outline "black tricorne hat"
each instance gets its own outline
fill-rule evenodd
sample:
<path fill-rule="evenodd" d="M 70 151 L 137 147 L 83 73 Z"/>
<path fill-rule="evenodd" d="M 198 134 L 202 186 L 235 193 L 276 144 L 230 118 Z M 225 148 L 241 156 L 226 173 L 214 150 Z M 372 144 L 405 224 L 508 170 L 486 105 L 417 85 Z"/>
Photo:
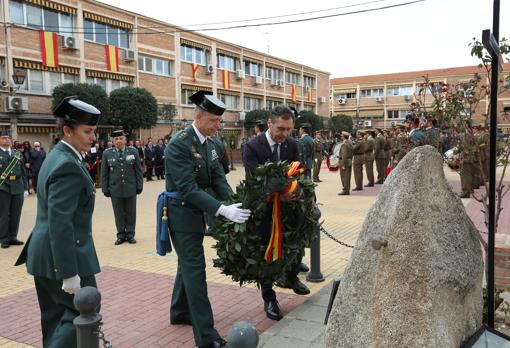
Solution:
<path fill-rule="evenodd" d="M 256 120 L 256 123 L 255 124 L 259 126 L 265 126 L 266 124 L 267 123 L 263 121 L 265 120 Z"/>
<path fill-rule="evenodd" d="M 80 100 L 78 100 L 76 96 L 70 96 L 63 99 L 61 103 L 55 108 L 54 113 L 55 117 L 62 118 L 76 123 L 81 124 L 92 126 L 97 126 L 101 113 L 98 109 L 91 105 Z"/>
<path fill-rule="evenodd" d="M 221 116 L 224 112 L 226 108 L 225 104 L 220 100 L 216 97 L 212 95 L 212 92 L 200 90 L 194 94 L 189 97 L 190 101 L 205 111 L 214 115 Z"/>
<path fill-rule="evenodd" d="M 309 129 L 311 128 L 311 124 L 307 122 L 305 122 L 301 124 L 300 123 L 299 128 Z"/>
<path fill-rule="evenodd" d="M 111 136 L 112 138 L 122 136 L 128 136 L 129 134 L 123 130 L 115 130 L 111 132 Z"/>
<path fill-rule="evenodd" d="M 10 130 L 6 129 L 2 130 L 0 130 L 0 137 L 4 137 L 6 136 L 10 137 Z"/>

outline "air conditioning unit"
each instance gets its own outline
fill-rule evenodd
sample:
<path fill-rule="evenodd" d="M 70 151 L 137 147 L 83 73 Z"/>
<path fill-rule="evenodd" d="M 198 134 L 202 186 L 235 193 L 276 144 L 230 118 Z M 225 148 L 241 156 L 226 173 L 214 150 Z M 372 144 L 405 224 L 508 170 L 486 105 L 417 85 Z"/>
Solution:
<path fill-rule="evenodd" d="M 393 127 L 397 125 L 397 122 L 395 121 L 391 121 L 390 124 L 391 127 Z"/>
<path fill-rule="evenodd" d="M 244 121 L 245 120 L 246 112 L 242 111 L 243 112 L 239 112 L 239 119 L 240 121 Z"/>
<path fill-rule="evenodd" d="M 273 86 L 277 86 L 279 82 L 279 80 L 272 79 L 270 82 L 270 85 Z"/>
<path fill-rule="evenodd" d="M 338 103 L 342 105 L 346 104 L 347 100 L 346 98 L 339 98 L 338 101 Z"/>
<path fill-rule="evenodd" d="M 318 99 L 319 103 L 320 103 L 322 104 L 326 102 L 326 97 L 324 96 L 320 96 Z"/>
<path fill-rule="evenodd" d="M 245 77 L 245 72 L 242 70 L 237 70 L 236 74 L 236 78 L 239 79 L 244 79 Z"/>
<path fill-rule="evenodd" d="M 282 79 L 277 81 L 277 85 L 280 87 L 284 87 L 285 85 L 284 79 L 283 81 Z"/>
<path fill-rule="evenodd" d="M 4 80 L 1 80 L 0 82 L 0 86 L 1 88 L 5 88 L 9 87 L 9 85 L 8 81 Z"/>
<path fill-rule="evenodd" d="M 411 99 L 411 95 L 405 95 L 404 98 L 406 101 L 410 101 Z"/>
<path fill-rule="evenodd" d="M 208 74 L 212 74 L 214 70 L 214 66 L 210 64 L 207 64 L 206 66 L 205 73 Z"/>
<path fill-rule="evenodd" d="M 62 38 L 62 48 L 66 49 L 70 49 L 75 50 L 79 49 L 77 38 L 73 36 L 65 35 Z"/>
<path fill-rule="evenodd" d="M 8 111 L 13 111 L 20 112 L 28 110 L 28 98 L 26 97 L 12 96 L 7 96 L 5 102 L 5 110 Z"/>
<path fill-rule="evenodd" d="M 370 127 L 372 126 L 372 122 L 371 120 L 367 120 L 363 122 L 364 127 Z"/>
<path fill-rule="evenodd" d="M 254 84 L 257 85 L 261 84 L 263 83 L 263 79 L 262 76 L 255 76 L 255 79 Z"/>
<path fill-rule="evenodd" d="M 126 61 L 134 61 L 135 59 L 135 51 L 133 50 L 126 49 L 125 51 L 124 49 L 124 54 L 123 59 Z"/>
<path fill-rule="evenodd" d="M 377 97 L 376 100 L 378 102 L 383 102 L 384 99 L 381 97 Z"/>

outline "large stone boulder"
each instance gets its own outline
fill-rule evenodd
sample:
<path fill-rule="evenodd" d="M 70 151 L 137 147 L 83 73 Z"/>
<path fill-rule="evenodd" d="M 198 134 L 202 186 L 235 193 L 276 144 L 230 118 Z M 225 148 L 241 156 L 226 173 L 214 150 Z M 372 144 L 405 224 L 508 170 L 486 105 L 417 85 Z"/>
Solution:
<path fill-rule="evenodd" d="M 368 213 L 339 288 L 327 327 L 325 341 L 327 347 L 407 347 L 425 347 L 456 348 L 479 328 L 482 322 L 483 300 L 482 292 L 483 266 L 482 253 L 476 229 L 467 215 L 461 201 L 447 183 L 443 170 L 443 159 L 432 146 L 421 146 L 412 150 L 389 175 L 376 201 Z"/>

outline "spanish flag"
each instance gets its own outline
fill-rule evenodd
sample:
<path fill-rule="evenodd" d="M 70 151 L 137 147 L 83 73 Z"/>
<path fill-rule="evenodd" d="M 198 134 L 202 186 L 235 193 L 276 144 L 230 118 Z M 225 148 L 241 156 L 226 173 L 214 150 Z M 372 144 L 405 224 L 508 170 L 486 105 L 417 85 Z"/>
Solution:
<path fill-rule="evenodd" d="M 199 64 L 195 63 L 192 63 L 192 67 L 193 79 L 197 81 L 198 75 Z"/>
<path fill-rule="evenodd" d="M 307 96 L 308 102 L 312 102 L 312 91 L 310 88 L 307 93 Z"/>
<path fill-rule="evenodd" d="M 110 71 L 115 72 L 119 72 L 119 56 L 118 47 L 117 47 L 113 45 L 105 45 L 106 53 L 106 57 L 107 69 Z"/>
<path fill-rule="evenodd" d="M 294 84 L 292 84 L 292 88 L 291 97 L 292 101 L 294 101 L 295 102 L 297 98 L 296 87 L 296 85 Z"/>
<path fill-rule="evenodd" d="M 58 67 L 59 63 L 58 58 L 58 51 L 57 34 L 54 32 L 50 32 L 40 31 L 40 42 L 42 61 L 43 65 L 49 67 Z"/>
<path fill-rule="evenodd" d="M 230 89 L 230 74 L 228 70 L 226 69 L 224 70 L 223 71 L 223 85 L 224 89 Z"/>

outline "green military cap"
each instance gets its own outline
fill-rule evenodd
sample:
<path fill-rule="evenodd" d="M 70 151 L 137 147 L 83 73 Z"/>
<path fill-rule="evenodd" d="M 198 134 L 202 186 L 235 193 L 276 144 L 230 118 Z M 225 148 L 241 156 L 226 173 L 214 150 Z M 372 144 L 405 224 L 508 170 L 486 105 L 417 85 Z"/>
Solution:
<path fill-rule="evenodd" d="M 78 124 L 82 124 L 92 126 L 97 126 L 101 113 L 98 109 L 91 105 L 80 100 L 78 100 L 76 96 L 70 96 L 63 99 L 61 103 L 57 106 L 53 112 L 56 118 L 64 118 L 64 119 Z"/>
<path fill-rule="evenodd" d="M 221 100 L 216 97 L 212 95 L 212 92 L 206 91 L 201 90 L 190 96 L 189 100 L 200 108 L 207 112 L 218 116 L 222 116 L 226 108 L 225 104 Z"/>
<path fill-rule="evenodd" d="M 111 132 L 111 136 L 112 138 L 122 136 L 128 136 L 128 132 L 127 134 L 124 130 L 115 130 Z"/>

